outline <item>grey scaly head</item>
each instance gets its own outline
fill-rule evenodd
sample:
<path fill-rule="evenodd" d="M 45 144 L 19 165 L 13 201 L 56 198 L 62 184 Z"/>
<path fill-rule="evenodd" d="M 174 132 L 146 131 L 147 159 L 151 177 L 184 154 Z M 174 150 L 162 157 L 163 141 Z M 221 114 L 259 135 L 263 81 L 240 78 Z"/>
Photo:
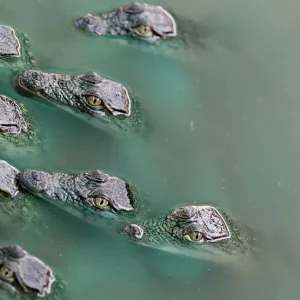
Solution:
<path fill-rule="evenodd" d="M 4 160 L 0 160 L 0 192 L 2 192 L 9 195 L 10 197 L 14 197 L 19 193 L 19 189 L 17 183 L 17 178 L 19 174 L 19 170 L 9 164 L 5 161 Z"/>
<path fill-rule="evenodd" d="M 11 99 L 3 95 L 0 95 L 0 134 L 19 134 L 22 132 L 27 132 L 27 125 L 23 117 L 22 111 L 21 110 L 19 106 Z"/>
<path fill-rule="evenodd" d="M 68 174 L 30 170 L 20 171 L 19 181 L 20 187 L 37 196 L 51 200 L 51 202 L 59 206 L 65 210 L 87 221 L 93 225 L 97 225 L 98 217 L 102 216 L 115 219 L 122 218 L 130 216 L 136 212 L 139 202 L 134 192 L 134 187 L 119 178 L 113 177 L 99 170 L 91 171 L 86 173 Z"/>
<path fill-rule="evenodd" d="M 12 245 L 14 246 L 0 246 L 0 287 L 5 290 L 14 294 L 30 294 L 42 297 L 51 293 L 53 283 L 55 282 L 55 278 L 51 269 L 40 260 L 32 255 L 28 254 L 25 250 L 18 246 Z"/>
<path fill-rule="evenodd" d="M 6 151 L 12 154 L 13 152 L 20 156 L 28 153 L 32 154 L 36 149 L 32 146 L 41 142 L 38 135 L 38 130 L 35 129 L 31 120 L 27 113 L 26 109 L 21 105 L 17 104 L 14 100 L 4 95 L 0 95 L 0 146 L 2 155 Z"/>
<path fill-rule="evenodd" d="M 92 72 L 76 75 L 67 75 L 63 74 L 42 72 L 37 70 L 25 70 L 19 77 L 19 83 L 21 87 L 33 93 L 46 99 L 55 104 L 66 106 L 96 117 L 110 116 L 108 117 L 123 116 L 128 117 L 131 113 L 131 100 L 127 90 L 122 84 L 102 77 L 97 72 Z"/>
<path fill-rule="evenodd" d="M 133 2 L 120 7 L 108 13 L 101 13 L 98 15 L 87 14 L 76 19 L 75 23 L 77 27 L 83 30 L 101 35 L 120 35 L 133 37 L 152 42 L 165 39 L 176 36 L 177 34 L 176 24 L 174 18 L 164 9 L 161 6 L 151 5 L 145 3 Z"/>
<path fill-rule="evenodd" d="M 222 215 L 217 209 L 211 206 L 184 206 L 171 212 L 164 217 L 153 219 L 149 219 L 139 224 L 133 224 L 125 226 L 122 230 L 124 236 L 137 243 L 146 246 L 182 255 L 190 256 L 195 258 L 216 261 L 218 260 L 223 261 L 230 257 L 247 252 L 250 250 L 249 240 L 246 234 L 238 231 L 235 223 L 225 214 Z M 229 223 L 231 228 L 229 230 Z"/>
<path fill-rule="evenodd" d="M 0 57 L 20 57 L 21 54 L 20 49 L 20 43 L 13 28 L 4 25 L 0 25 Z"/>

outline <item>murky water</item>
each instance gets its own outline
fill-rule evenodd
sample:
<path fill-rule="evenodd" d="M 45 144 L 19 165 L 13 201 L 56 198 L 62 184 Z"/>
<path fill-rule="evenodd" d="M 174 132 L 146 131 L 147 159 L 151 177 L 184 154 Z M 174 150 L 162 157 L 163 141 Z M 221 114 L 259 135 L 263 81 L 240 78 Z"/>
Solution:
<path fill-rule="evenodd" d="M 132 245 L 119 237 L 115 224 L 111 223 L 100 229 L 94 228 L 46 203 L 43 208 L 53 215 L 53 219 L 48 221 L 47 228 L 19 233 L 12 230 L 10 242 L 15 242 L 47 262 L 67 283 L 68 299 L 200 299 L 295 299 L 298 293 L 300 236 L 299 208 L 300 188 L 300 140 L 299 135 L 300 87 L 299 83 L 300 73 L 300 6 L 299 1 L 258 1 L 230 0 L 222 1 L 188 0 L 150 1 L 171 9 L 184 20 L 193 20 L 201 29 L 201 24 L 213 30 L 214 34 L 203 40 L 206 48 L 190 41 L 188 46 L 169 50 L 167 44 L 155 48 L 114 39 L 87 36 L 73 27 L 72 21 L 77 15 L 111 9 L 127 1 L 15 0 L 0 0 L 0 23 L 8 24 L 31 37 L 31 49 L 41 70 L 76 73 L 93 70 L 123 83 L 133 91 L 141 105 L 148 128 L 144 134 L 138 132 L 127 136 L 121 132 L 113 133 L 105 126 L 96 127 L 67 112 L 38 100 L 24 97 L 15 92 L 10 79 L 3 70 L 0 79 L 0 92 L 25 104 L 42 136 L 44 150 L 24 158 L 5 151 L 1 156 L 19 169 L 32 168 L 66 172 L 98 169 L 133 182 L 149 195 L 149 209 L 155 214 L 163 213 L 179 205 L 192 203 L 218 205 L 258 232 L 262 233 L 273 246 L 276 256 L 269 252 L 253 269 L 242 266 L 235 268 L 186 258 Z"/>

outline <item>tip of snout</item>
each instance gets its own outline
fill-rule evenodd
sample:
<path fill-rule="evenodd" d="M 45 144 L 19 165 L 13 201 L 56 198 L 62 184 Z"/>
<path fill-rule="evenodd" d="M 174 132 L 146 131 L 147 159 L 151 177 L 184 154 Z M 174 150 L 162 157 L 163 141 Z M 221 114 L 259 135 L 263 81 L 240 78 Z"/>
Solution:
<path fill-rule="evenodd" d="M 91 24 L 92 20 L 92 15 L 90 14 L 85 14 L 87 15 L 80 16 L 76 18 L 74 24 L 75 22 L 75 26 L 81 29 L 87 29 L 87 27 Z"/>
<path fill-rule="evenodd" d="M 132 224 L 125 226 L 122 230 L 123 234 L 129 238 L 134 239 L 141 239 L 143 237 L 144 233 L 144 231 L 142 227 L 138 225 L 134 224 Z"/>
<path fill-rule="evenodd" d="M 36 171 L 30 170 L 26 170 L 19 173 L 19 183 L 20 187 L 27 191 L 32 193 L 36 193 L 40 192 L 40 190 L 35 183 L 34 176 L 34 172 Z"/>
<path fill-rule="evenodd" d="M 31 76 L 32 72 L 32 70 L 25 70 L 19 75 L 18 80 L 18 85 L 23 88 L 26 89 L 28 84 L 27 83 L 27 79 Z"/>

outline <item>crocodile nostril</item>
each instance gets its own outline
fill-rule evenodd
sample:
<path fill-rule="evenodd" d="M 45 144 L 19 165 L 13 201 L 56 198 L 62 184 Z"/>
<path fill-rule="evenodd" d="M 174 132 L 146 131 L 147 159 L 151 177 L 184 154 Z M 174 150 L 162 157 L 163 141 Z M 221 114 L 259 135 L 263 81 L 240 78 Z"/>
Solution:
<path fill-rule="evenodd" d="M 86 17 L 82 20 L 87 24 L 90 25 L 91 23 L 91 22 L 90 18 Z"/>
<path fill-rule="evenodd" d="M 39 80 L 39 74 L 36 72 L 32 72 L 32 78 L 37 80 L 38 78 Z"/>
<path fill-rule="evenodd" d="M 37 181 L 41 181 L 41 177 L 39 173 L 34 171 L 32 173 L 32 178 Z"/>
<path fill-rule="evenodd" d="M 132 225 L 128 225 L 124 228 L 124 232 L 130 237 L 140 239 L 143 237 L 144 233 L 144 232 L 143 228 L 135 224 L 130 224 Z"/>

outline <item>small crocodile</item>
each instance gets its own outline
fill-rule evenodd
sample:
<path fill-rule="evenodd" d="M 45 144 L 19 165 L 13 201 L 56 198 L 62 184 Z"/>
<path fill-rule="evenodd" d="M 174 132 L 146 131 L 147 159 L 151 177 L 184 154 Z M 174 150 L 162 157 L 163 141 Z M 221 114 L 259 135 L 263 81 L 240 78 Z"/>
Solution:
<path fill-rule="evenodd" d="M 121 230 L 124 236 L 137 243 L 146 246 L 155 248 L 173 253 L 189 256 L 195 258 L 217 262 L 226 263 L 235 260 L 239 257 L 245 258 L 248 255 L 256 252 L 258 248 L 256 244 L 254 232 L 248 227 L 241 225 L 225 213 L 211 206 L 198 206 L 192 205 L 178 208 L 167 214 L 166 216 L 153 219 L 147 219 L 139 225 L 135 224 L 127 225 Z"/>
<path fill-rule="evenodd" d="M 100 119 L 114 122 L 120 125 L 124 122 L 124 124 L 133 123 L 138 123 L 137 118 L 137 110 L 132 114 L 132 100 L 127 89 L 120 83 L 107 79 L 94 72 L 90 72 L 77 75 L 72 75 L 53 73 L 49 73 L 36 70 L 25 70 L 19 77 L 19 85 L 24 89 L 72 112 L 83 112 L 87 116 L 92 116 L 96 119 Z"/>
<path fill-rule="evenodd" d="M 132 2 L 106 13 L 88 14 L 78 17 L 75 21 L 75 26 L 83 31 L 100 36 L 106 35 L 128 37 L 126 44 L 123 40 L 118 39 L 123 45 L 130 45 L 131 49 L 135 47 L 142 51 L 158 53 L 181 61 L 189 62 L 195 65 L 195 61 L 199 60 L 199 53 L 209 51 L 222 47 L 222 41 L 214 35 L 214 30 L 208 26 L 204 24 L 204 21 L 194 20 L 181 16 L 169 9 L 168 11 L 160 6 L 152 5 L 146 3 Z M 160 41 L 164 41 L 158 48 L 157 45 Z M 138 41 L 145 41 L 149 43 L 141 43 Z"/>
<path fill-rule="evenodd" d="M 12 27 L 4 25 L 0 25 L 0 66 L 10 70 L 17 71 L 24 69 L 31 68 L 35 65 L 35 61 L 34 61 L 32 53 L 27 50 L 29 43 L 29 38 L 24 34 L 20 32 L 16 32 Z"/>
<path fill-rule="evenodd" d="M 2 293 L 14 295 L 13 296 L 18 299 L 26 299 L 34 297 L 44 297 L 47 299 L 59 299 L 64 286 L 58 281 L 50 267 L 36 257 L 31 255 L 18 245 L 6 245 L 4 246 L 0 246 L 0 279 L 1 299 L 6 296 Z"/>
<path fill-rule="evenodd" d="M 114 35 L 129 36 L 151 42 L 162 40 L 176 36 L 177 34 L 176 22 L 170 13 L 160 6 L 135 2 L 127 4 L 107 13 L 102 13 L 95 15 L 87 14 L 76 19 L 75 23 L 77 27 L 83 30 L 101 35 Z"/>
<path fill-rule="evenodd" d="M 32 194 L 42 198 L 48 199 L 52 203 L 76 216 L 78 216 L 92 224 L 97 226 L 97 221 L 100 216 L 122 220 L 126 220 L 134 215 L 139 207 L 139 199 L 134 186 L 116 177 L 111 176 L 99 170 L 96 170 L 83 173 L 76 173 L 70 174 L 50 172 L 46 172 L 35 170 L 25 170 L 20 172 L 19 178 L 18 182 L 21 188 Z"/>

